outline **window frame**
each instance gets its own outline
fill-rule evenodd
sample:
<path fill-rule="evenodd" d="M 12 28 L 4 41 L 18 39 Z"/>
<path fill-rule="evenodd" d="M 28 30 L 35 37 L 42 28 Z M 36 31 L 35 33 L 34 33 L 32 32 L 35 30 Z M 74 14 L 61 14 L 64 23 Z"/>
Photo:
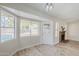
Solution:
<path fill-rule="evenodd" d="M 40 34 L 40 27 L 41 29 L 40 25 L 41 21 L 37 20 L 39 21 L 35 20 L 31 20 L 32 19 L 22 17 L 21 19 L 20 17 L 20 26 L 21 24 L 21 20 L 29 21 L 31 26 L 32 22 L 32 21 L 35 22 L 39 23 L 39 28 L 40 26 L 39 30 L 38 35 L 31 35 L 32 31 L 31 33 L 31 27 L 30 30 L 30 35 L 28 36 L 39 36 Z M 23 37 L 27 37 L 27 35 L 23 36 L 21 36 L 21 25 L 20 27 L 20 38 Z"/>
<path fill-rule="evenodd" d="M 20 18 L 20 34 L 20 38 L 23 37 L 28 37 L 26 35 L 24 36 L 21 35 L 22 34 L 21 31 L 21 20 L 28 21 L 29 21 L 30 24 L 30 21 L 26 19 L 28 18 Z M 30 31 L 30 35 L 28 36 L 31 36 L 31 29 Z"/>
<path fill-rule="evenodd" d="M 15 18 L 16 16 L 7 10 L 6 10 L 3 8 L 0 9 L 0 42 L 3 43 L 4 42 L 1 42 L 2 41 L 1 38 L 1 28 L 2 28 L 6 29 L 4 28 L 13 29 L 14 34 L 13 32 L 14 38 L 15 40 L 16 38 L 16 22 Z M 13 16 L 13 25 L 14 23 L 13 27 L 1 27 L 1 18 L 2 14 L 1 16 L 2 11 L 4 11 L 12 15 L 12 16 L 8 16 L 7 14 L 7 17 L 12 17 Z M 14 39 L 10 39 L 8 40 L 13 40 Z M 3 41 L 5 42 L 7 41 L 7 40 Z"/>

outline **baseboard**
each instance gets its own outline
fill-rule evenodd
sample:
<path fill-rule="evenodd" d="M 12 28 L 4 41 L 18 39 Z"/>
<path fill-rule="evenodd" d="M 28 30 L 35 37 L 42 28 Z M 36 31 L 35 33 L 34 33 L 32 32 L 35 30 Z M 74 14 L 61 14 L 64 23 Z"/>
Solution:
<path fill-rule="evenodd" d="M 60 42 L 58 41 L 53 44 L 55 45 L 59 43 Z"/>
<path fill-rule="evenodd" d="M 4 53 L 4 52 L 1 53 L 0 51 L 0 56 L 9 56 L 9 53 L 7 52 Z"/>
<path fill-rule="evenodd" d="M 16 50 L 11 53 L 2 53 L 2 56 L 6 55 L 4 56 L 8 55 L 6 56 L 12 56 L 18 51 L 28 48 L 35 46 L 42 44 L 47 44 L 45 43 L 39 43 L 41 42 L 30 45 L 27 47 L 20 48 Z M 53 44 L 48 44 L 51 45 L 55 45 Z M 58 43 L 58 42 L 57 41 L 57 43 Z M 56 44 L 56 43 L 55 42 L 55 44 Z"/>
<path fill-rule="evenodd" d="M 25 47 L 18 49 L 10 54 L 10 56 L 12 56 L 18 51 L 28 48 L 38 45 L 42 44 L 43 43 L 38 43 L 36 44 L 36 43 L 29 46 L 30 47 Z"/>

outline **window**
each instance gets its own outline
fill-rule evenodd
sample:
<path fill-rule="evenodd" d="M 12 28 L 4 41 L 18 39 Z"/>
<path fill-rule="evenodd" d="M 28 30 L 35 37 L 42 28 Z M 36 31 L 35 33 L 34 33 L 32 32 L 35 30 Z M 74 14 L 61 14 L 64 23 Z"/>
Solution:
<path fill-rule="evenodd" d="M 39 35 L 39 31 L 40 27 L 38 26 L 40 26 L 39 22 L 32 22 L 32 20 L 30 25 L 31 31 L 31 36 L 35 36 Z"/>
<path fill-rule="evenodd" d="M 29 21 L 25 19 L 21 19 L 20 24 L 20 33 L 21 31 L 20 35 L 21 37 L 26 36 L 35 36 L 39 35 L 39 22 L 31 21 Z"/>
<path fill-rule="evenodd" d="M 1 42 L 4 42 L 10 40 L 15 39 L 15 20 L 14 19 L 15 17 L 9 13 L 3 10 L 1 10 L 1 16 L 0 25 L 1 35 L 1 39 L 0 37 Z"/>
<path fill-rule="evenodd" d="M 20 36 L 30 36 L 30 22 L 24 19 L 21 19 L 20 28 L 20 32 L 21 32 Z"/>

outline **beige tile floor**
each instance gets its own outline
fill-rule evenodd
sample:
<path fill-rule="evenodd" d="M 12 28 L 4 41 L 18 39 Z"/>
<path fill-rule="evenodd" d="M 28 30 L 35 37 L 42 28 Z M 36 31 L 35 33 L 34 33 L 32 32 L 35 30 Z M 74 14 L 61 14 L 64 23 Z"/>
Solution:
<path fill-rule="evenodd" d="M 79 42 L 75 41 L 70 41 L 66 43 L 60 43 L 56 45 L 52 46 L 54 45 L 40 45 L 29 48 L 19 51 L 15 54 L 13 55 L 18 56 L 79 56 Z"/>

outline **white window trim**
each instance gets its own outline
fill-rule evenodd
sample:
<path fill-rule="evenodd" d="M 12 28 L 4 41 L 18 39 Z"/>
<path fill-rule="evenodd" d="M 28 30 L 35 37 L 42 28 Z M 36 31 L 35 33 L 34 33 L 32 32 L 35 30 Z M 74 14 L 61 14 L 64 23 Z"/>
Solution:
<path fill-rule="evenodd" d="M 3 10 L 7 12 L 8 13 L 12 14 L 14 17 L 14 27 L 1 27 L 1 21 L 0 24 L 0 43 L 2 43 L 1 40 L 1 28 L 14 28 L 14 39 L 16 39 L 16 25 L 15 27 L 16 23 L 16 18 L 15 20 L 16 16 L 14 14 L 1 7 L 0 10 L 0 22 L 1 20 L 1 10 Z"/>

